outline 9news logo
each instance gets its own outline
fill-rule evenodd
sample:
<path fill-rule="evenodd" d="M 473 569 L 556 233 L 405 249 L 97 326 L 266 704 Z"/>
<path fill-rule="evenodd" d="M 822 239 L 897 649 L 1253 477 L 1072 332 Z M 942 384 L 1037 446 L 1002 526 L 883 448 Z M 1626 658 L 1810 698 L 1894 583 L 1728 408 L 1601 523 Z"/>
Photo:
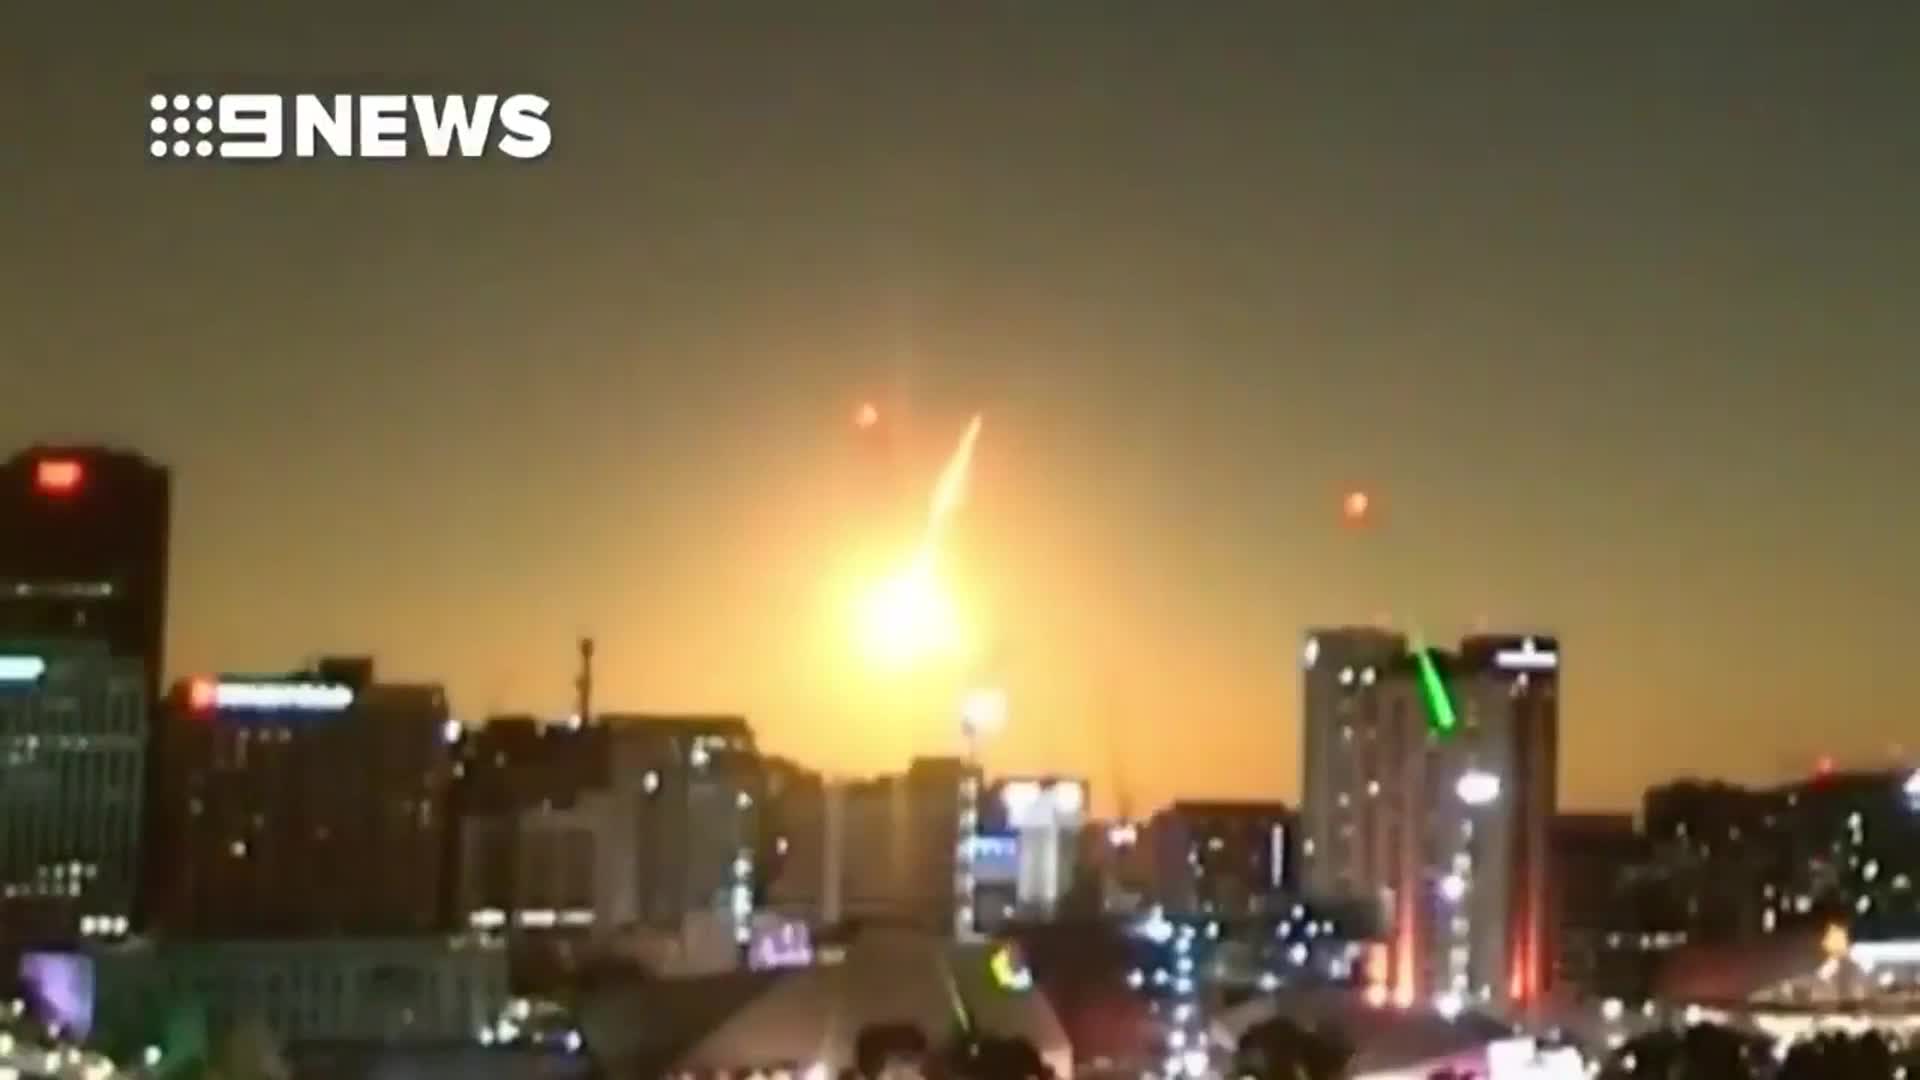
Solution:
<path fill-rule="evenodd" d="M 494 153 L 525 162 L 542 158 L 553 145 L 546 98 L 532 94 L 429 95 L 425 94 L 254 94 L 197 92 L 152 95 L 148 100 L 149 155 L 154 158 L 256 161 L 332 159 L 480 158 Z"/>

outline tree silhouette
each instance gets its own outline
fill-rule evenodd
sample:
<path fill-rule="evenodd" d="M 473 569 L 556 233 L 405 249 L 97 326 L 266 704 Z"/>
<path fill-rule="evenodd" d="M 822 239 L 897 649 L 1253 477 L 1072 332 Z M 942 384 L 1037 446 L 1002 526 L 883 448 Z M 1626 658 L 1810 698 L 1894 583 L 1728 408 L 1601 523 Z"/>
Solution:
<path fill-rule="evenodd" d="M 1334 1080 L 1345 1075 L 1354 1053 L 1352 1045 L 1336 1031 L 1305 1027 L 1286 1017 L 1274 1017 L 1250 1028 L 1242 1035 L 1236 1047 L 1234 1064 L 1236 1076 L 1250 1076 L 1263 1080 Z"/>
<path fill-rule="evenodd" d="M 962 1080 L 1051 1080 L 1053 1073 L 1032 1043 L 1024 1038 L 984 1036 L 964 1036 L 956 1041 L 951 1057 L 950 1065 L 953 1076 Z"/>
<path fill-rule="evenodd" d="M 292 1080 L 292 1071 L 283 1057 L 277 1040 L 266 1023 L 258 1015 L 249 1015 L 236 1021 L 225 1031 L 213 1056 L 202 1075 L 203 1080 Z"/>
<path fill-rule="evenodd" d="M 1767 1040 L 1718 1025 L 1700 1024 L 1681 1031 L 1664 1030 L 1645 1033 L 1625 1043 L 1608 1056 L 1599 1074 L 1601 1080 L 1646 1080 L 1649 1076 L 1673 1080 L 1754 1080 L 1763 1075 L 1763 1065 L 1771 1060 Z"/>
<path fill-rule="evenodd" d="M 1787 1055 L 1778 1074 L 1778 1080 L 1889 1080 L 1895 1075 L 1897 1063 L 1893 1048 L 1882 1036 L 1866 1033 L 1858 1035 L 1830 1034 L 1797 1043 Z"/>
<path fill-rule="evenodd" d="M 1894 1061 L 1896 1069 L 1904 1069 L 1903 1075 L 1911 1080 L 1920 1080 L 1920 1038 L 1912 1038 L 1903 1049 L 1895 1050 Z"/>
<path fill-rule="evenodd" d="M 855 1061 L 858 1075 L 869 1080 L 875 1080 L 884 1075 L 917 1074 L 923 1067 L 929 1048 L 928 1038 L 917 1026 L 909 1022 L 890 1022 L 867 1025 L 861 1028 L 855 1039 Z"/>

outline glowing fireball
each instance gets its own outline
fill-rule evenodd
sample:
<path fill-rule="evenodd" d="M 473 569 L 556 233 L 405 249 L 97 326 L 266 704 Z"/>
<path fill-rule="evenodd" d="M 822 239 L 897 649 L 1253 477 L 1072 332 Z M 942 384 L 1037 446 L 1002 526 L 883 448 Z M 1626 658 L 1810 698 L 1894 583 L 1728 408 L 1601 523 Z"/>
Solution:
<path fill-rule="evenodd" d="M 880 583 L 866 596 L 860 612 L 860 628 L 863 645 L 871 660 L 889 669 L 905 668 L 932 657 L 949 653 L 960 643 L 959 619 L 951 598 L 927 564 L 918 564 Z"/>

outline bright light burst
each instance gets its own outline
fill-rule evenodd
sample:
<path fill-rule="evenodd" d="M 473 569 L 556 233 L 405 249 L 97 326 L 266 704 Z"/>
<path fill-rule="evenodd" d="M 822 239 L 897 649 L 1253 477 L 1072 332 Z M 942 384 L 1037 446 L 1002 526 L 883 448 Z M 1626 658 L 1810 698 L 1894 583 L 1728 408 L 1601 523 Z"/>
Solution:
<path fill-rule="evenodd" d="M 860 632 L 865 652 L 873 662 L 887 669 L 906 668 L 952 652 L 960 642 L 959 619 L 949 594 L 935 575 L 930 561 L 917 561 L 905 571 L 881 582 L 865 599 L 860 614 Z"/>
<path fill-rule="evenodd" d="M 936 562 L 948 523 L 964 501 L 975 447 L 981 431 L 981 416 L 972 417 L 955 451 L 936 482 L 931 501 L 925 535 L 913 559 L 906 568 L 879 583 L 864 599 L 859 614 L 860 637 L 869 660 L 884 668 L 898 670 L 955 654 L 962 646 L 962 626 L 953 600 L 936 572 Z"/>

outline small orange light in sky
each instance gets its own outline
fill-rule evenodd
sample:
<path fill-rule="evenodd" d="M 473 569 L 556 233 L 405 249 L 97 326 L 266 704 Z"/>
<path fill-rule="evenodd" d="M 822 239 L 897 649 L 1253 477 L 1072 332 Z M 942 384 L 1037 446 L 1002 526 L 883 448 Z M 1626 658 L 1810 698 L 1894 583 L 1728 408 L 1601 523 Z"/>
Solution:
<path fill-rule="evenodd" d="M 855 425 L 862 429 L 871 429 L 879 423 L 880 415 L 878 409 L 872 402 L 863 402 L 856 411 L 855 418 Z"/>
<path fill-rule="evenodd" d="M 1342 517 L 1350 525 L 1364 524 L 1368 520 L 1371 509 L 1371 498 L 1365 491 L 1355 490 L 1345 496 L 1342 503 Z"/>

